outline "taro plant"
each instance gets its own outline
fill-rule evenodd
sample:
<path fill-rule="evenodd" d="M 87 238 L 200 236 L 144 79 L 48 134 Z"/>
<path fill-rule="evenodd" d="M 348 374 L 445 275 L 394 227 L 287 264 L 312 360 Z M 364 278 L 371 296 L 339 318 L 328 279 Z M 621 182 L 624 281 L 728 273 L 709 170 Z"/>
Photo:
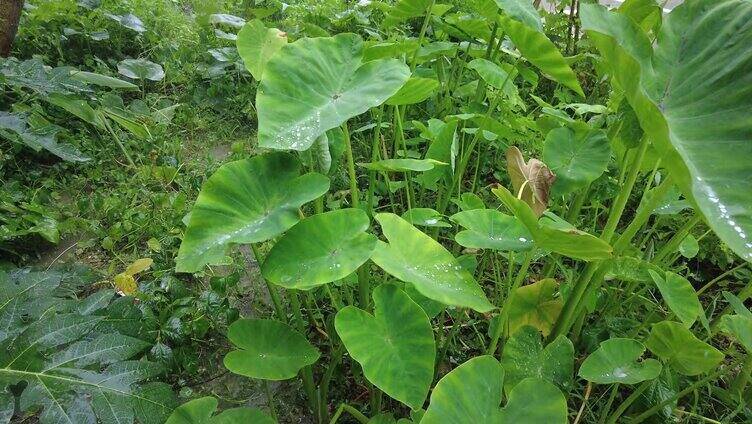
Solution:
<path fill-rule="evenodd" d="M 232 245 L 250 244 L 272 303 L 273 316 L 240 319 L 227 329 L 233 348 L 223 359 L 229 371 L 262 381 L 300 378 L 314 420 L 335 423 L 346 412 L 360 422 L 443 423 L 561 423 L 569 420 L 606 423 L 668 420 L 676 414 L 703 415 L 678 408 L 686 396 L 707 385 L 726 419 L 750 418 L 748 381 L 752 362 L 749 353 L 719 350 L 717 334 L 731 335 L 747 351 L 750 347 L 750 312 L 742 303 L 751 293 L 701 298 L 719 279 L 696 291 L 686 267 L 676 260 L 694 227 L 707 226 L 744 261 L 752 260 L 749 176 L 752 171 L 752 52 L 752 4 L 745 0 L 688 0 L 662 19 L 656 3 L 628 1 L 616 11 L 587 3 L 577 7 L 581 23 L 573 34 L 580 48 L 591 48 L 597 75 L 585 86 L 571 66 L 582 57 L 566 57 L 545 32 L 542 17 L 530 0 L 475 1 L 462 8 L 427 0 L 401 0 L 385 9 L 379 40 L 365 40 L 354 34 L 292 40 L 254 20 L 238 33 L 238 51 L 258 84 L 258 156 L 224 165 L 206 181 L 191 214 L 177 260 L 177 272 L 196 272 L 223 260 Z M 169 422 L 241 422 L 227 417 L 257 414 L 259 422 L 273 422 L 279 411 L 233 410 L 211 417 L 218 403 L 206 397 L 181 406 Z M 657 213 L 680 194 L 688 207 L 677 210 L 681 224 L 672 237 L 653 238 Z M 590 91 L 607 92 L 606 106 L 591 103 Z M 413 20 L 419 29 L 416 39 L 399 35 Z M 543 83 L 557 87 L 545 99 L 533 93 Z M 368 405 L 352 405 L 360 386 L 367 392 Z M 730 303 L 729 311 L 706 307 L 719 301 Z M 340 173 L 330 171 L 342 155 L 345 164 Z M 336 386 L 351 399 L 332 398 Z"/>

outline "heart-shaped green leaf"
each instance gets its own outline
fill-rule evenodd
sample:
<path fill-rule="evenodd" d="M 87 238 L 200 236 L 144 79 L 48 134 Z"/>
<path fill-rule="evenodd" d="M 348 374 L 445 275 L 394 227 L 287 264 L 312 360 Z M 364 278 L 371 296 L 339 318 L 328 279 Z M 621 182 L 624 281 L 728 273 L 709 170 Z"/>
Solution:
<path fill-rule="evenodd" d="M 503 251 L 527 251 L 533 248 L 532 236 L 525 226 L 516 218 L 493 209 L 475 209 L 459 212 L 450 218 L 466 229 L 456 234 L 455 239 L 461 246 L 472 248 L 491 249 Z"/>
<path fill-rule="evenodd" d="M 429 9 L 434 2 L 430 0 L 400 0 L 391 7 L 385 19 L 385 23 L 387 26 L 391 26 L 410 18 L 422 16 L 429 12 Z"/>
<path fill-rule="evenodd" d="M 632 19 L 597 5 L 583 4 L 581 11 L 582 24 L 592 42 L 599 50 L 611 70 L 613 81 L 625 95 L 662 160 L 685 195 L 692 196 L 711 228 L 730 248 L 747 261 L 752 261 L 752 192 L 749 188 L 748 176 L 752 174 L 752 145 L 749 141 L 752 130 L 752 122 L 748 118 L 752 112 L 752 53 L 748 47 L 752 42 L 752 31 L 740 30 L 739 23 L 752 21 L 752 2 L 741 0 L 697 0 L 680 4 L 665 18 L 655 43 Z"/>
<path fill-rule="evenodd" d="M 444 166 L 447 164 L 430 159 L 386 159 L 375 162 L 358 164 L 367 169 L 382 172 L 408 172 L 412 171 L 417 172 L 427 171 L 432 169 L 437 166 Z"/>
<path fill-rule="evenodd" d="M 378 242 L 371 259 L 386 272 L 403 281 L 412 283 L 419 292 L 429 298 L 445 304 L 471 308 L 480 312 L 487 312 L 495 307 L 488 301 L 483 291 L 470 273 L 462 267 L 454 256 L 436 241 L 396 215 L 388 213 L 376 214 L 375 219 L 380 223 L 383 233 L 390 243 Z"/>
<path fill-rule="evenodd" d="M 118 63 L 118 72 L 126 77 L 134 79 L 147 79 L 153 81 L 161 81 L 166 76 L 161 65 L 144 59 L 125 59 Z"/>
<path fill-rule="evenodd" d="M 363 63 L 363 42 L 358 35 L 344 33 L 333 37 L 305 38 L 284 46 L 267 62 L 256 99 L 259 126 L 258 137 L 260 147 L 279 149 L 307 150 L 318 136 L 328 130 L 339 126 L 347 120 L 381 104 L 398 91 L 409 78 L 411 70 L 398 59 L 382 59 Z"/>
<path fill-rule="evenodd" d="M 517 384 L 526 378 L 536 377 L 555 384 L 566 393 L 572 386 L 574 363 L 574 348 L 570 340 L 564 336 L 559 336 L 544 348 L 540 332 L 532 326 L 524 326 L 514 332 L 504 346 L 501 359 L 501 363 L 506 373 L 504 385 L 505 390 L 508 394 Z"/>
<path fill-rule="evenodd" d="M 578 95 L 585 96 L 575 74 L 559 50 L 543 32 L 505 16 L 500 16 L 499 21 L 514 45 L 527 60 L 541 70 L 548 77 L 575 91 Z"/>
<path fill-rule="evenodd" d="M 217 399 L 209 396 L 192 400 L 181 405 L 174 410 L 168 419 L 165 424 L 233 424 L 242 423 L 265 424 L 276 424 L 276 422 L 259 409 L 253 408 L 234 408 L 226 410 L 216 416 L 212 416 L 216 409 L 218 404 Z"/>
<path fill-rule="evenodd" d="M 526 325 L 531 326 L 539 330 L 546 336 L 550 333 L 552 327 L 559 315 L 563 306 L 561 298 L 553 296 L 557 285 L 555 279 L 549 278 L 515 289 L 512 293 L 508 308 L 507 321 L 509 328 L 509 334 L 513 334 L 519 328 Z"/>
<path fill-rule="evenodd" d="M 635 384 L 640 382 L 657 378 L 661 371 L 662 367 L 659 361 L 652 359 L 639 360 L 645 351 L 645 345 L 633 339 L 621 338 L 612 338 L 601 343 L 599 348 L 588 356 L 580 368 L 578 375 L 588 381 L 599 384 L 611 384 L 615 383 L 630 384 Z"/>
<path fill-rule="evenodd" d="M 192 210 L 190 221 L 176 259 L 176 272 L 197 272 L 205 265 L 220 262 L 223 258 L 229 244 L 261 242 L 277 236 L 299 221 L 298 209 L 304 204 L 326 193 L 329 187 L 329 179 L 323 175 L 312 173 L 300 176 L 300 165 L 291 154 L 274 152 L 244 160 L 228 163 L 219 168 L 205 183 Z"/>
<path fill-rule="evenodd" d="M 258 19 L 254 19 L 247 23 L 238 33 L 236 43 L 238 53 L 243 60 L 245 66 L 251 74 L 255 80 L 261 80 L 266 63 L 287 43 L 287 34 L 275 28 L 266 28 L 264 24 Z"/>
<path fill-rule="evenodd" d="M 688 234 L 682 241 L 679 246 L 679 251 L 682 256 L 686 258 L 694 258 L 699 252 L 699 245 L 698 241 L 692 234 Z"/>
<path fill-rule="evenodd" d="M 269 380 L 283 380 L 293 378 L 301 368 L 315 363 L 320 355 L 319 351 L 307 341 L 305 337 L 294 330 L 286 324 L 271 320 L 249 319 L 241 319 L 234 322 L 228 329 L 227 336 L 238 350 L 230 351 L 224 358 L 224 364 L 227 369 L 234 373 L 248 377 Z"/>
<path fill-rule="evenodd" d="M 549 225 L 541 225 L 536 216 L 527 204 L 513 195 L 505 188 L 501 186 L 491 190 L 519 220 L 527 227 L 538 247 L 570 257 L 587 261 L 610 258 L 612 249 L 610 245 L 604 241 L 587 233 L 572 229 L 565 230 Z"/>
<path fill-rule="evenodd" d="M 545 162 L 557 176 L 553 189 L 555 195 L 565 195 L 583 187 L 595 180 L 606 170 L 610 157 L 611 151 L 609 142 L 604 131 L 600 130 L 585 130 L 575 131 L 569 128 L 561 127 L 550 131 L 546 137 L 543 152 L 543 158 Z"/>
<path fill-rule="evenodd" d="M 666 303 L 672 311 L 688 329 L 692 326 L 700 314 L 704 313 L 702 306 L 694 289 L 690 282 L 685 278 L 679 275 L 669 271 L 663 275 L 651 269 L 648 272 L 658 288 Z"/>
<path fill-rule="evenodd" d="M 218 402 L 216 398 L 209 396 L 205 397 L 199 398 L 183 404 L 176 408 L 167 420 L 166 424 L 203 424 L 208 422 L 218 406 Z"/>
<path fill-rule="evenodd" d="M 391 105 L 403 105 L 416 104 L 422 102 L 430 97 L 436 90 L 439 86 L 439 82 L 433 78 L 411 77 L 397 92 L 386 101 L 386 104 Z"/>
<path fill-rule="evenodd" d="M 514 387 L 508 395 L 506 406 L 501 411 L 499 422 L 503 423 L 536 424 L 543 423 L 564 424 L 568 422 L 567 415 L 567 406 L 566 399 L 560 390 L 554 385 L 544 380 L 537 378 L 526 378 Z"/>
<path fill-rule="evenodd" d="M 663 321 L 653 325 L 650 335 L 646 342 L 647 348 L 673 369 L 681 374 L 691 376 L 705 373 L 715 368 L 724 359 L 724 354 L 712 346 L 700 340 L 679 322 Z"/>
<path fill-rule="evenodd" d="M 517 89 L 513 81 L 514 79 L 514 75 L 510 75 L 497 64 L 482 58 L 477 58 L 468 63 L 467 68 L 470 69 L 475 70 L 487 84 L 497 89 L 501 90 L 508 96 L 516 95 Z"/>
<path fill-rule="evenodd" d="M 386 284 L 375 288 L 373 295 L 375 310 L 374 316 L 353 306 L 346 307 L 338 312 L 335 319 L 335 327 L 350 355 L 362 365 L 364 375 L 376 386 L 390 396 L 415 409 L 421 408 L 429 390 L 432 381 L 436 351 L 430 322 L 424 310 L 404 292 L 393 285 Z"/>
<path fill-rule="evenodd" d="M 442 378 L 433 390 L 429 407 L 420 424 L 468 424 L 491 423 L 537 424 L 544 423 L 559 424 L 567 422 L 567 407 L 565 397 L 552 383 L 536 378 L 528 378 L 518 383 L 509 394 L 506 406 L 500 410 L 504 377 L 504 370 L 497 360 L 490 356 L 479 356 L 464 363 Z"/>
<path fill-rule="evenodd" d="M 543 25 L 542 20 L 538 12 L 534 6 L 532 0 L 495 0 L 496 4 L 506 15 L 527 26 L 540 32 L 543 32 Z"/>
<path fill-rule="evenodd" d="M 368 260 L 375 247 L 377 239 L 374 235 L 365 232 L 369 226 L 368 216 L 363 210 L 350 208 L 331 211 L 309 217 L 295 225 L 282 236 L 268 254 L 261 268 L 263 276 L 269 281 L 287 288 L 308 289 L 341 279 L 355 271 Z"/>
<path fill-rule="evenodd" d="M 449 164 L 449 166 L 440 166 L 424 172 L 415 178 L 420 184 L 429 189 L 434 191 L 438 189 L 437 182 L 443 179 L 447 184 L 451 184 L 451 180 L 455 167 L 455 160 L 458 153 L 458 148 L 456 130 L 458 125 L 458 121 L 454 120 L 447 123 L 439 120 L 429 120 L 429 127 L 439 127 L 434 131 L 430 131 L 429 137 L 431 142 L 425 155 L 425 159 L 430 159 L 439 161 L 443 163 Z"/>

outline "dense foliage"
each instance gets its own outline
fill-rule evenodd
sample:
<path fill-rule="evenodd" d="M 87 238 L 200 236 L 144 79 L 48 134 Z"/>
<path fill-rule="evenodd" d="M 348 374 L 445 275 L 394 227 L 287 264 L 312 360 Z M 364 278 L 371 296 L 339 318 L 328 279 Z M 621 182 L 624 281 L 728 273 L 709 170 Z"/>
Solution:
<path fill-rule="evenodd" d="M 359 1 L 252 1 L 32 0 L 26 2 L 12 57 L 0 59 L 0 183 L 0 383 L 0 423 L 33 419 L 43 423 L 227 423 L 350 422 L 386 424 L 749 422 L 752 418 L 752 313 L 746 305 L 752 295 L 752 120 L 752 4 L 747 0 L 687 0 L 678 6 L 649 0 L 627 0 L 611 10 L 588 0 Z"/>

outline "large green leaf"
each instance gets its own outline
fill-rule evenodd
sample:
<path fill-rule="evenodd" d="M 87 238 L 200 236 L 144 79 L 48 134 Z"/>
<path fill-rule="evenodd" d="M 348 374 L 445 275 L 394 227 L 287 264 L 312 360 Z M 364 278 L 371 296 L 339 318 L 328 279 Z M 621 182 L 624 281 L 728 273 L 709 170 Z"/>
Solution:
<path fill-rule="evenodd" d="M 537 246 L 543 249 L 571 257 L 588 261 L 592 260 L 607 259 L 611 257 L 612 248 L 608 243 L 590 234 L 574 229 L 565 229 L 557 228 L 551 225 L 542 225 L 547 221 L 538 219 L 527 203 L 515 197 L 505 188 L 501 186 L 491 190 L 527 228 L 530 232 Z"/>
<path fill-rule="evenodd" d="M 562 298 L 554 296 L 557 285 L 555 279 L 549 278 L 516 289 L 512 291 L 507 313 L 507 320 L 509 334 L 513 334 L 518 328 L 528 325 L 540 330 L 546 337 L 549 333 L 559 315 L 563 306 Z"/>
<path fill-rule="evenodd" d="M 451 219 L 466 229 L 457 233 L 454 238 L 461 247 L 491 249 L 503 251 L 527 251 L 533 248 L 532 236 L 526 227 L 516 218 L 493 209 L 475 209 L 460 212 L 452 216 Z"/>
<path fill-rule="evenodd" d="M 541 338 L 541 334 L 536 328 L 529 326 L 523 326 L 512 335 L 503 347 L 501 363 L 506 373 L 504 384 L 505 391 L 509 393 L 517 384 L 526 378 L 537 377 L 555 384 L 566 393 L 572 387 L 574 364 L 574 348 L 572 342 L 564 336 L 559 336 L 544 348 Z"/>
<path fill-rule="evenodd" d="M 231 351 L 224 357 L 224 365 L 231 372 L 249 377 L 270 380 L 283 380 L 293 378 L 301 368 L 315 363 L 320 355 L 319 351 L 307 341 L 305 337 L 294 330 L 288 325 L 277 321 L 256 319 L 241 319 L 234 322 L 228 329 L 227 335 L 231 342 L 239 349 Z"/>
<path fill-rule="evenodd" d="M 567 87 L 584 97 L 584 94 L 575 74 L 553 42 L 542 32 L 518 21 L 505 16 L 500 16 L 499 21 L 509 37 L 520 52 L 528 61 L 540 69 L 545 75 Z"/>
<path fill-rule="evenodd" d="M 645 351 L 645 346 L 637 340 L 622 338 L 612 338 L 601 343 L 599 348 L 588 356 L 581 366 L 579 372 L 579 376 L 591 382 L 599 384 L 611 384 L 615 383 L 634 384 L 647 380 L 658 378 L 662 368 L 660 362 L 654 359 L 647 359 L 640 361 L 639 359 Z"/>
<path fill-rule="evenodd" d="M 554 195 L 565 195 L 586 186 L 600 176 L 607 168 L 611 152 L 609 142 L 604 131 L 600 130 L 576 131 L 565 127 L 552 129 L 546 137 L 543 152 L 543 160 L 557 176 L 553 186 Z"/>
<path fill-rule="evenodd" d="M 74 162 L 83 162 L 91 160 L 73 146 L 66 144 L 59 144 L 56 140 L 60 128 L 55 126 L 50 125 L 34 128 L 29 125 L 28 119 L 28 115 L 24 113 L 12 113 L 0 111 L 0 137 L 4 136 L 4 130 L 10 131 L 16 134 L 20 142 L 37 151 L 44 149 L 64 160 Z"/>
<path fill-rule="evenodd" d="M 200 271 L 204 265 L 218 262 L 222 260 L 229 245 L 235 243 L 253 243 L 267 240 L 280 234 L 299 221 L 298 208 L 323 194 L 329 189 L 329 179 L 322 175 L 311 173 L 300 176 L 300 165 L 292 155 L 284 153 L 269 153 L 264 155 L 223 165 L 205 183 L 194 206 L 186 233 L 178 253 L 176 269 L 179 273 Z"/>
<path fill-rule="evenodd" d="M 284 46 L 267 62 L 256 99 L 259 125 L 258 134 L 259 146 L 277 149 L 307 150 L 318 136 L 375 106 L 380 105 L 398 91 L 410 76 L 410 69 L 398 59 L 381 59 L 363 63 L 363 42 L 358 35 L 345 33 L 330 37 L 303 39 Z"/>
<path fill-rule="evenodd" d="M 726 332 L 732 335 L 745 349 L 749 355 L 752 351 L 752 318 L 741 315 L 724 315 L 721 319 L 721 326 L 724 330 Z"/>
<path fill-rule="evenodd" d="M 397 92 L 386 101 L 386 104 L 391 105 L 406 105 L 419 103 L 429 98 L 436 90 L 439 86 L 439 82 L 435 79 L 431 78 L 411 77 Z"/>
<path fill-rule="evenodd" d="M 456 130 L 458 125 L 458 121 L 454 120 L 447 123 L 433 119 L 429 121 L 429 128 L 432 123 L 439 129 L 429 134 L 431 141 L 425 155 L 425 159 L 431 159 L 450 165 L 448 166 L 441 166 L 425 171 L 416 177 L 416 180 L 425 187 L 431 190 L 437 190 L 438 186 L 437 182 L 443 179 L 447 184 L 451 184 L 451 180 L 455 167 L 458 150 L 457 135 Z"/>
<path fill-rule="evenodd" d="M 70 71 L 70 77 L 75 80 L 85 83 L 116 89 L 134 90 L 138 90 L 138 86 L 129 82 L 116 78 L 96 73 L 74 70 Z"/>
<path fill-rule="evenodd" d="M 436 352 L 431 324 L 424 310 L 404 292 L 393 285 L 378 286 L 373 293 L 375 308 L 374 316 L 351 305 L 337 312 L 335 320 L 336 329 L 351 356 L 362 365 L 364 376 L 376 386 L 390 396 L 404 403 L 414 409 L 420 409 L 428 393 L 433 377 L 435 357 Z"/>
<path fill-rule="evenodd" d="M 294 226 L 276 243 L 267 256 L 262 266 L 263 276 L 271 282 L 288 288 L 307 289 L 341 279 L 352 273 L 370 258 L 377 241 L 376 236 L 365 232 L 369 226 L 368 216 L 362 209 L 351 209 L 336 210 L 308 217 Z"/>
<path fill-rule="evenodd" d="M 364 167 L 371 170 L 383 172 L 408 172 L 412 171 L 417 172 L 427 171 L 433 169 L 437 166 L 445 166 L 446 164 L 430 159 L 384 159 L 376 162 L 359 164 Z"/>
<path fill-rule="evenodd" d="M 69 296 L 71 287 L 62 274 L 54 272 L 31 272 L 27 270 L 0 271 L 0 339 L 3 347 L 0 351 L 0 386 L 15 385 L 22 390 L 18 399 L 19 415 L 34 413 L 42 424 L 99 422 L 117 424 L 138 421 L 143 424 L 162 423 L 173 409 L 176 399 L 168 385 L 161 383 L 142 383 L 164 373 L 164 367 L 157 363 L 136 359 L 151 344 L 113 331 L 104 324 L 109 317 L 108 305 L 113 296 L 110 290 L 104 292 L 109 296 L 96 296 L 81 300 L 72 300 Z M 73 273 L 70 277 L 80 279 L 81 275 Z M 96 315 L 90 314 L 95 310 L 100 312 Z"/>
<path fill-rule="evenodd" d="M 584 29 L 610 66 L 614 83 L 623 91 L 639 120 L 685 195 L 691 195 L 710 226 L 729 247 L 747 261 L 752 261 L 752 192 L 749 188 L 748 177 L 752 171 L 752 122 L 748 118 L 752 110 L 752 51 L 748 47 L 752 42 L 752 32 L 739 26 L 752 20 L 752 3 L 744 0 L 696 0 L 677 6 L 663 22 L 654 48 L 649 38 L 631 19 L 596 5 L 582 5 L 581 16 Z"/>
<path fill-rule="evenodd" d="M 90 124 L 94 125 L 103 130 L 105 129 L 102 119 L 88 103 L 88 102 L 73 95 L 64 95 L 56 93 L 52 93 L 44 99 L 50 103 L 63 109 Z"/>
<path fill-rule="evenodd" d="M 654 270 L 648 270 L 654 283 L 656 284 L 664 300 L 671 310 L 688 329 L 692 326 L 700 314 L 704 313 L 702 306 L 694 289 L 690 282 L 685 278 L 679 275 L 669 271 L 662 275 Z"/>
<path fill-rule="evenodd" d="M 462 267 L 454 256 L 436 241 L 396 215 L 388 213 L 379 213 L 374 218 L 380 223 L 383 233 L 390 243 L 378 242 L 372 257 L 373 262 L 390 274 L 399 279 L 413 284 L 422 295 L 445 304 L 471 308 L 480 312 L 487 312 L 495 307 L 488 301 L 483 291 L 470 273 Z"/>
<path fill-rule="evenodd" d="M 688 329 L 679 323 L 670 321 L 663 321 L 653 325 L 650 335 L 646 342 L 648 349 L 680 374 L 692 376 L 708 372 L 713 369 L 723 360 L 724 354 L 712 346 L 700 340 Z"/>
<path fill-rule="evenodd" d="M 236 43 L 238 53 L 243 60 L 244 65 L 256 80 L 261 80 L 266 64 L 287 42 L 287 34 L 275 28 L 266 28 L 264 24 L 258 19 L 254 19 L 247 23 L 238 33 Z"/>
<path fill-rule="evenodd" d="M 509 394 L 506 406 L 500 409 L 504 379 L 504 370 L 497 360 L 491 356 L 478 356 L 464 363 L 442 378 L 433 390 L 429 407 L 420 424 L 468 424 L 491 423 L 537 424 L 544 423 L 558 424 L 567 422 L 567 407 L 565 397 L 552 383 L 536 378 L 527 378 L 518 383 Z"/>
<path fill-rule="evenodd" d="M 486 83 L 491 86 L 502 91 L 508 96 L 514 96 L 517 92 L 517 88 L 514 83 L 514 75 L 511 75 L 495 63 L 483 58 L 472 59 L 467 65 L 467 69 L 475 70 Z"/>
<path fill-rule="evenodd" d="M 218 404 L 217 398 L 208 396 L 189 401 L 176 408 L 167 420 L 165 424 L 238 424 L 242 423 L 253 424 L 277 424 L 275 421 L 259 409 L 245 407 L 228 409 L 217 415 L 213 416 Z"/>
<path fill-rule="evenodd" d="M 37 58 L 21 61 L 11 57 L 7 59 L 0 59 L 0 75 L 3 77 L 2 82 L 13 87 L 29 89 L 41 96 L 46 96 L 51 93 L 68 94 L 72 94 L 90 91 L 85 84 L 71 77 L 70 73 L 72 68 L 68 67 L 60 67 L 48 69 L 41 60 Z"/>
<path fill-rule="evenodd" d="M 661 20 L 663 12 L 662 8 L 657 0 L 626 0 L 617 9 L 620 14 L 623 14 L 629 17 L 641 26 L 643 29 L 648 30 Z"/>
<path fill-rule="evenodd" d="M 399 0 L 396 4 L 391 7 L 385 19 L 385 23 L 388 27 L 408 19 L 416 17 L 422 16 L 429 12 L 429 8 L 433 2 L 430 0 Z"/>
<path fill-rule="evenodd" d="M 533 4 L 532 0 L 495 0 L 497 5 L 505 14 L 519 22 L 542 33 L 543 31 L 543 24 L 541 18 Z"/>

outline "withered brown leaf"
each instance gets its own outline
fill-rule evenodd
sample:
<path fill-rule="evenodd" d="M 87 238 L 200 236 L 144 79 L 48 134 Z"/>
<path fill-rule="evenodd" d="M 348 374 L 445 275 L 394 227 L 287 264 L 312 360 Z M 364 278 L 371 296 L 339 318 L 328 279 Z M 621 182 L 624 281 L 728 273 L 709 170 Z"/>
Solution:
<path fill-rule="evenodd" d="M 549 169 L 547 165 L 538 159 L 532 158 L 526 163 L 520 150 L 516 146 L 511 146 L 507 149 L 506 156 L 508 171 L 511 179 L 515 194 L 528 204 L 537 216 L 540 217 L 546 209 L 549 199 L 550 190 L 556 178 L 555 174 Z"/>

